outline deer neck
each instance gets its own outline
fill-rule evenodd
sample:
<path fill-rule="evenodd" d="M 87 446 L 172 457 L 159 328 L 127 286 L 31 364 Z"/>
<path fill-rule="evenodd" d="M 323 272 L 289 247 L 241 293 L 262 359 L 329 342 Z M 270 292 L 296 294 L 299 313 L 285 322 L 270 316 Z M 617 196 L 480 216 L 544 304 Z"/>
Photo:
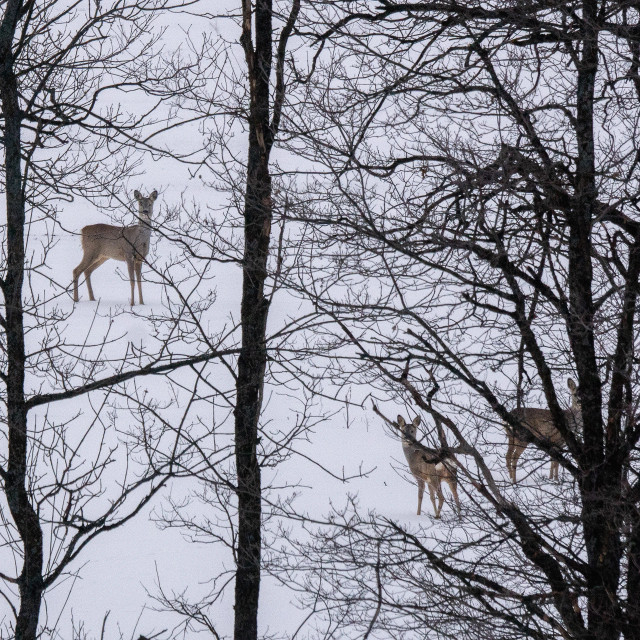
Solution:
<path fill-rule="evenodd" d="M 141 216 L 138 221 L 137 225 L 139 232 L 150 237 L 152 229 L 151 224 L 151 218 L 145 216 Z"/>
<path fill-rule="evenodd" d="M 414 448 L 415 446 L 415 441 L 411 439 L 408 435 L 402 434 L 402 439 L 401 441 L 403 450 L 405 454 L 409 452 L 413 446 Z"/>

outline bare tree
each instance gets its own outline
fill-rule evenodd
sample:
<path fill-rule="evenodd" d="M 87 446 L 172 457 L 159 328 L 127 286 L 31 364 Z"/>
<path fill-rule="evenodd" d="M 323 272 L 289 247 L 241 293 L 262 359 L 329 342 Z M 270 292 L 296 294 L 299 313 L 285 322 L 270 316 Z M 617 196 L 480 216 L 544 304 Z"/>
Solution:
<path fill-rule="evenodd" d="M 258 604 L 261 562 L 261 475 L 257 457 L 258 431 L 267 361 L 266 334 L 269 300 L 265 294 L 265 285 L 273 214 L 272 183 L 270 172 L 270 156 L 279 128 L 284 99 L 284 64 L 288 41 L 300 10 L 300 0 L 293 0 L 288 18 L 280 33 L 275 62 L 276 86 L 273 96 L 271 81 L 274 51 L 273 7 L 271 0 L 259 0 L 255 3 L 243 0 L 241 41 L 245 54 L 249 92 L 248 126 L 249 138 L 244 216 L 243 281 L 241 308 L 242 344 L 238 363 L 235 406 L 235 445 L 238 507 L 238 531 L 234 636 L 236 640 L 258 639 Z"/>
<path fill-rule="evenodd" d="M 342 638 L 351 625 L 366 637 L 385 631 L 393 637 L 424 637 L 426 628 L 438 636 L 607 638 L 636 637 L 639 619 L 638 396 L 637 308 L 640 243 L 637 136 L 640 111 L 638 72 L 638 9 L 623 2 L 385 3 L 374 9 L 355 2 L 316 2 L 317 13 L 305 26 L 320 42 L 303 112 L 287 119 L 287 128 L 306 137 L 308 159 L 323 163 L 333 179 L 314 183 L 295 209 L 318 239 L 295 286 L 335 323 L 325 337 L 338 354 L 356 346 L 361 358 L 330 362 L 332 375 L 367 385 L 385 401 L 413 403 L 445 430 L 458 461 L 459 486 L 465 491 L 462 539 L 351 511 L 333 516 L 338 528 L 323 529 L 315 546 L 292 559 L 291 567 L 323 567 L 311 585 L 311 597 L 332 612 L 327 635 Z M 523 488 L 511 487 L 503 463 L 504 422 L 512 436 L 529 443 L 564 468 L 565 477 L 558 485 L 539 479 Z M 521 405 L 544 406 L 561 441 L 542 437 L 522 420 Z M 570 424 L 565 381 L 569 375 L 578 379 L 581 433 Z"/>

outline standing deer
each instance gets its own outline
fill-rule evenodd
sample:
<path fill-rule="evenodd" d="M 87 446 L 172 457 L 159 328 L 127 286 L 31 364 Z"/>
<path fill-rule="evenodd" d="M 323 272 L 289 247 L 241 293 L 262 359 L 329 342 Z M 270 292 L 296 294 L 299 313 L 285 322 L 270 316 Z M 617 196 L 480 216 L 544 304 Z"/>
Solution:
<path fill-rule="evenodd" d="M 442 480 L 448 483 L 457 506 L 458 513 L 460 513 L 460 504 L 457 491 L 457 472 L 454 459 L 451 463 L 444 462 L 432 463 L 426 462 L 425 457 L 434 457 L 432 453 L 416 441 L 417 428 L 420 423 L 420 416 L 416 417 L 412 423 L 407 423 L 401 415 L 396 418 L 402 434 L 402 447 L 411 472 L 418 484 L 418 502 L 417 515 L 421 515 L 421 507 L 426 481 L 436 518 L 439 518 L 444 499 L 442 488 Z M 438 497 L 438 505 L 436 506 L 435 497 L 436 493 Z"/>
<path fill-rule="evenodd" d="M 78 302 L 78 277 L 84 272 L 91 302 L 95 300 L 90 279 L 91 273 L 107 260 L 112 259 L 126 262 L 128 269 L 131 288 L 131 306 L 135 305 L 134 296 L 135 279 L 137 276 L 139 299 L 140 304 L 144 304 L 141 285 L 141 266 L 149 251 L 151 232 L 150 226 L 154 203 L 157 198 L 157 191 L 153 191 L 149 197 L 144 197 L 136 190 L 134 196 L 139 206 L 139 224 L 123 227 L 105 224 L 97 224 L 86 226 L 81 230 L 81 238 L 84 255 L 80 263 L 73 271 L 74 301 Z"/>
<path fill-rule="evenodd" d="M 547 440 L 558 447 L 565 445 L 564 439 L 554 425 L 550 410 L 539 408 L 520 408 L 513 411 L 512 415 L 537 438 Z M 512 482 L 517 483 L 516 474 L 517 462 L 529 443 L 517 437 L 508 427 L 508 448 L 506 456 L 506 465 Z M 569 377 L 567 383 L 571 396 L 571 408 L 563 412 L 571 429 L 576 429 L 581 423 L 581 407 L 577 392 L 577 387 L 574 381 Z M 558 480 L 559 462 L 552 459 L 548 478 Z"/>

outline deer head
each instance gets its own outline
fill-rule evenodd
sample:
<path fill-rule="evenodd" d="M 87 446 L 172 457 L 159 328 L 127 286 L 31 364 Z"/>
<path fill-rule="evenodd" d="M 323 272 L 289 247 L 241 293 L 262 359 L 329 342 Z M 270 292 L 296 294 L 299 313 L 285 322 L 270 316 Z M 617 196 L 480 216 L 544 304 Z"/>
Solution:
<path fill-rule="evenodd" d="M 406 440 L 410 443 L 415 443 L 417 431 L 417 428 L 420 424 L 421 420 L 420 416 L 416 416 L 411 423 L 407 423 L 401 415 L 397 415 L 397 422 L 404 438 L 407 436 Z"/>
<path fill-rule="evenodd" d="M 154 190 L 149 197 L 143 197 L 139 191 L 135 190 L 133 195 L 138 202 L 139 208 L 139 215 L 140 219 L 146 222 L 150 222 L 153 210 L 153 204 L 158 196 L 157 190 Z"/>

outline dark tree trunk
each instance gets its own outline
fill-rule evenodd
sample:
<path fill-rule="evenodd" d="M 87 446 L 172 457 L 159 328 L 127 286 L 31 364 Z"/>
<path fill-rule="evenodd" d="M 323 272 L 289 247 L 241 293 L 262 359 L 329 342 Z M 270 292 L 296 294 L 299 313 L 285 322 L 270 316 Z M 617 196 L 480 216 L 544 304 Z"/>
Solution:
<path fill-rule="evenodd" d="M 242 334 L 242 346 L 238 363 L 237 394 L 235 417 L 238 510 L 238 530 L 237 567 L 235 591 L 235 640 L 257 638 L 257 615 L 260 579 L 261 537 L 261 481 L 260 466 L 257 459 L 258 428 L 262 399 L 266 360 L 265 339 L 268 305 L 264 292 L 272 213 L 270 201 L 271 184 L 266 157 L 256 146 L 256 136 L 252 135 L 246 195 L 245 216 L 245 244 L 241 314 Z"/>
<path fill-rule="evenodd" d="M 595 174 L 594 115 L 594 95 L 598 58 L 598 3 L 594 0 L 586 0 L 583 4 L 584 37 L 581 62 L 578 69 L 577 88 L 577 155 L 575 200 L 571 218 L 569 252 L 571 320 L 569 332 L 578 371 L 584 420 L 584 473 L 580 483 L 583 507 L 582 514 L 587 554 L 590 571 L 587 579 L 588 599 L 588 628 L 594 638 L 605 640 L 619 638 L 619 612 L 615 599 L 609 595 L 617 592 L 620 575 L 621 551 L 618 510 L 621 486 L 620 465 L 613 460 L 617 436 L 611 428 L 604 433 L 602 410 L 602 392 L 597 366 L 593 323 L 595 312 L 592 290 L 593 275 L 592 270 L 591 232 L 593 223 L 597 216 L 595 209 L 597 197 Z M 606 444 L 603 449 L 603 434 Z"/>
<path fill-rule="evenodd" d="M 235 589 L 235 640 L 256 640 L 258 636 L 258 610 L 261 564 L 261 480 L 260 465 L 257 458 L 258 428 L 261 409 L 267 357 L 266 335 L 269 301 L 264 295 L 273 211 L 272 186 L 269 164 L 270 153 L 279 127 L 285 95 L 284 66 L 287 44 L 300 9 L 300 0 L 293 0 L 288 18 L 278 39 L 275 61 L 275 84 L 273 98 L 270 93 L 270 78 L 272 73 L 274 36 L 272 0 L 257 0 L 253 9 L 251 0 L 242 0 L 242 43 L 247 64 L 250 100 L 249 111 L 249 143 L 244 215 L 243 283 L 241 309 L 242 342 L 238 366 L 235 424 L 238 513 L 237 565 Z M 255 39 L 252 35 L 251 16 L 255 20 Z"/>
<path fill-rule="evenodd" d="M 2 61 L 0 76 L 0 94 L 5 126 L 4 132 L 7 226 L 7 265 L 3 291 L 5 300 L 7 349 L 8 362 L 7 367 L 8 461 L 3 478 L 8 505 L 23 544 L 23 565 L 19 580 L 20 603 L 15 630 L 15 640 L 35 640 L 43 590 L 43 557 L 42 534 L 38 517 L 31 503 L 27 490 L 27 454 L 28 450 L 27 415 L 24 393 L 25 367 L 25 351 L 22 294 L 25 261 L 24 240 L 25 206 L 22 185 L 21 154 L 21 114 L 18 99 L 18 87 L 13 65 L 12 44 L 21 6 L 20 0 L 7 4 L 0 31 L 0 50 Z"/>
<path fill-rule="evenodd" d="M 271 180 L 269 172 L 269 156 L 271 145 L 269 121 L 269 81 L 272 57 L 272 8 L 270 0 L 260 0 L 255 9 L 255 52 L 252 46 L 249 20 L 251 12 L 244 2 L 243 43 L 247 57 L 250 93 L 249 145 L 244 216 L 243 286 L 241 308 L 242 344 L 238 364 L 237 391 L 235 421 L 238 515 L 237 566 L 235 589 L 235 640 L 251 640 L 257 638 L 257 620 L 260 583 L 261 547 L 261 472 L 257 457 L 258 431 L 267 356 L 265 338 L 269 304 L 264 294 L 272 217 Z"/>

